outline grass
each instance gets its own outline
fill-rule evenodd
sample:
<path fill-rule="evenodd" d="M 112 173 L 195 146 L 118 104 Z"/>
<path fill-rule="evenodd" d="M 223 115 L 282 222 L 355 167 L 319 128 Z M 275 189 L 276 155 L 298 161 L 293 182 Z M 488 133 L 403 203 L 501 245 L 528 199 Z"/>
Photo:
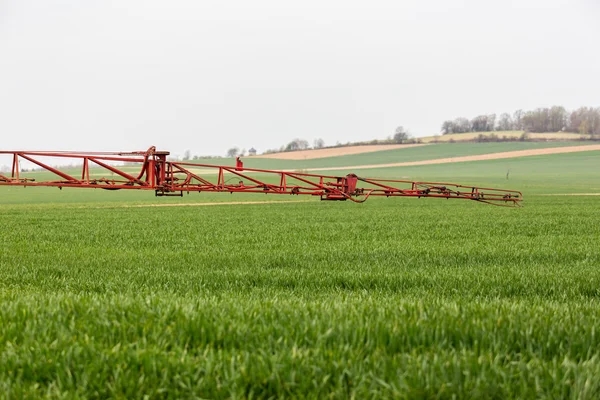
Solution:
<path fill-rule="evenodd" d="M 126 208 L 122 205 L 166 202 L 149 193 L 0 188 L 0 291 L 0 392 L 9 398 L 144 398 L 307 397 L 330 398 L 597 398 L 600 393 L 600 249 L 600 210 L 597 197 L 543 197 L 534 194 L 559 190 L 576 191 L 598 183 L 591 168 L 598 163 L 597 152 L 511 160 L 510 186 L 501 173 L 505 160 L 403 169 L 373 170 L 368 172 L 448 178 L 526 189 L 526 208 L 503 209 L 470 202 L 427 199 L 371 199 L 364 204 L 317 202 L 212 207 Z M 203 195 L 165 200 L 171 202 L 256 200 L 257 196 Z"/>

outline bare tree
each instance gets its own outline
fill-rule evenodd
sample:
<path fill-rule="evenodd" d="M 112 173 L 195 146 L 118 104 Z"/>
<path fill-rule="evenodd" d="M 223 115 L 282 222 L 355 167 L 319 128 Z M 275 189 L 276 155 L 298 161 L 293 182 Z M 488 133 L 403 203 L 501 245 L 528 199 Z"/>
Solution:
<path fill-rule="evenodd" d="M 523 110 L 518 110 L 514 112 L 513 117 L 513 125 L 512 129 L 515 130 L 524 130 L 522 119 L 524 114 Z"/>
<path fill-rule="evenodd" d="M 471 126 L 470 122 L 467 118 L 461 117 L 454 119 L 454 125 L 455 133 L 463 133 L 470 132 L 471 130 Z"/>
<path fill-rule="evenodd" d="M 185 150 L 183 158 L 185 159 L 183 160 L 190 160 L 191 158 L 191 152 L 188 148 L 188 150 Z"/>
<path fill-rule="evenodd" d="M 600 135 L 600 108 L 582 107 L 569 113 L 563 106 L 554 106 L 550 108 L 539 108 L 527 111 L 519 110 L 515 111 L 512 116 L 507 113 L 502 113 L 497 121 L 496 114 L 480 115 L 469 121 L 463 117 L 444 121 L 441 127 L 442 134 L 470 132 L 521 130 L 529 132 L 554 132 L 567 131 L 595 135 Z"/>
<path fill-rule="evenodd" d="M 228 148 L 227 155 L 229 157 L 236 157 L 239 153 L 239 148 L 237 147 L 233 147 L 229 149 Z"/>
<path fill-rule="evenodd" d="M 589 134 L 590 132 L 588 120 L 583 120 L 580 124 L 578 130 L 580 134 L 585 135 Z"/>
<path fill-rule="evenodd" d="M 590 134 L 595 135 L 600 135 L 600 107 L 596 107 L 598 108 L 591 108 L 590 111 Z"/>
<path fill-rule="evenodd" d="M 568 130 L 572 132 L 578 132 L 583 134 L 600 135 L 600 108 L 580 107 L 580 108 L 572 112 L 569 119 Z"/>
<path fill-rule="evenodd" d="M 308 148 L 309 144 L 306 140 L 300 139 L 296 138 L 298 139 L 295 139 L 291 142 L 285 147 L 285 151 L 291 151 L 304 150 Z"/>
<path fill-rule="evenodd" d="M 316 149 L 320 149 L 324 147 L 325 145 L 325 143 L 323 139 L 321 138 L 319 138 L 314 140 L 313 147 Z"/>
<path fill-rule="evenodd" d="M 449 120 L 447 120 L 443 122 L 441 129 L 441 133 L 444 134 L 450 134 L 454 133 L 454 125 L 453 121 Z"/>
<path fill-rule="evenodd" d="M 471 120 L 471 131 L 476 132 L 484 132 L 488 130 L 488 116 L 486 115 L 480 115 Z"/>
<path fill-rule="evenodd" d="M 566 127 L 567 116 L 567 112 L 565 108 L 561 106 L 553 106 L 549 111 L 549 116 L 548 114 L 549 119 L 547 129 L 551 132 L 558 132 L 562 130 Z"/>
<path fill-rule="evenodd" d="M 393 137 L 394 142 L 399 143 L 403 143 L 409 139 L 409 135 L 408 131 L 405 130 L 403 126 L 399 126 L 395 129 L 395 133 Z"/>
<path fill-rule="evenodd" d="M 496 113 L 487 115 L 487 122 L 486 131 L 491 131 L 495 130 L 496 122 Z"/>
<path fill-rule="evenodd" d="M 538 109 L 531 111 L 526 112 L 523 116 L 522 119 L 523 128 L 530 132 L 548 132 L 550 129 L 550 109 L 546 108 L 538 108 Z"/>
<path fill-rule="evenodd" d="M 498 123 L 497 130 L 500 131 L 509 131 L 513 129 L 513 122 L 511 116 L 507 113 L 503 113 L 502 115 L 501 113 Z"/>

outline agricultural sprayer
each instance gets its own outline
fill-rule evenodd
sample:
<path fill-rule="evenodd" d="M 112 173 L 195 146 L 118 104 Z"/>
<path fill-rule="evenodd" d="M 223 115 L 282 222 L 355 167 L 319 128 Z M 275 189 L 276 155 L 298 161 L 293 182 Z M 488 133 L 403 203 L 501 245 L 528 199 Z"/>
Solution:
<path fill-rule="evenodd" d="M 183 196 L 183 192 L 216 192 L 303 195 L 319 196 L 321 200 L 364 202 L 371 196 L 386 197 L 427 197 L 451 199 L 463 199 L 503 206 L 515 207 L 520 205 L 522 194 L 518 191 L 478 187 L 447 183 L 365 178 L 352 174 L 344 176 L 331 176 L 298 172 L 246 168 L 238 157 L 235 166 L 219 166 L 166 160 L 170 152 L 158 151 L 152 146 L 147 151 L 133 152 L 83 152 L 45 151 L 0 151 L 0 155 L 13 156 L 10 176 L 0 175 L 0 185 L 83 188 L 97 188 L 111 190 L 153 190 L 156 196 Z M 39 171 L 51 173 L 60 179 L 50 180 L 38 180 L 25 176 L 19 169 L 23 161 L 35 164 Z M 81 169 L 75 177 L 70 167 L 66 173 L 64 168 L 50 166 L 47 159 L 61 158 L 72 165 L 79 165 Z M 110 174 L 108 178 L 102 174 Z"/>

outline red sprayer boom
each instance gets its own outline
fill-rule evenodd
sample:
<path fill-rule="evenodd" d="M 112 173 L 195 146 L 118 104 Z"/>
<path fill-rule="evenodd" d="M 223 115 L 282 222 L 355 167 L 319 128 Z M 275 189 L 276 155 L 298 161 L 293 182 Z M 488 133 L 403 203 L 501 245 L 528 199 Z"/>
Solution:
<path fill-rule="evenodd" d="M 144 152 L 115 153 L 99 152 L 56 152 L 0 151 L 0 155 L 12 155 L 12 166 L 10 176 L 0 175 L 0 185 L 96 188 L 115 190 L 122 189 L 153 190 L 156 196 L 182 196 L 184 192 L 211 192 L 284 194 L 318 196 L 323 200 L 349 200 L 362 203 L 371 196 L 390 197 L 424 197 L 465 199 L 502 206 L 518 207 L 523 195 L 517 191 L 458 185 L 458 184 L 363 178 L 354 174 L 338 177 L 295 172 L 245 168 L 238 157 L 235 167 L 199 164 L 166 160 L 170 152 L 158 151 L 152 147 Z M 38 181 L 19 172 L 22 160 L 36 165 L 40 171 L 52 173 L 61 179 Z M 68 159 L 69 164 L 81 165 L 81 173 L 76 177 L 64 171 L 48 165 L 48 158 Z M 108 173 L 110 177 L 101 176 Z"/>

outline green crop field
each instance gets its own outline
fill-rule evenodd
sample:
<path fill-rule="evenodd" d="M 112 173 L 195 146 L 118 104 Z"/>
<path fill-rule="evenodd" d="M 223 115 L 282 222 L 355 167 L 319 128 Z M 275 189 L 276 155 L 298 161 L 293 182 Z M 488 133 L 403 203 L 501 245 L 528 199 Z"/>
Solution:
<path fill-rule="evenodd" d="M 524 191 L 525 203 L 522 209 L 501 208 L 462 200 L 410 199 L 370 199 L 362 204 L 293 197 L 299 202 L 208 206 L 152 207 L 158 204 L 186 204 L 235 201 L 290 200 L 288 196 L 196 194 L 181 198 L 154 198 L 152 192 L 33 188 L 0 188 L 0 397 L 13 398 L 388 398 L 555 398 L 597 399 L 600 392 L 600 196 L 544 196 L 553 193 L 600 193 L 600 152 L 583 153 L 417 167 L 364 170 L 364 175 L 487 185 Z"/>

